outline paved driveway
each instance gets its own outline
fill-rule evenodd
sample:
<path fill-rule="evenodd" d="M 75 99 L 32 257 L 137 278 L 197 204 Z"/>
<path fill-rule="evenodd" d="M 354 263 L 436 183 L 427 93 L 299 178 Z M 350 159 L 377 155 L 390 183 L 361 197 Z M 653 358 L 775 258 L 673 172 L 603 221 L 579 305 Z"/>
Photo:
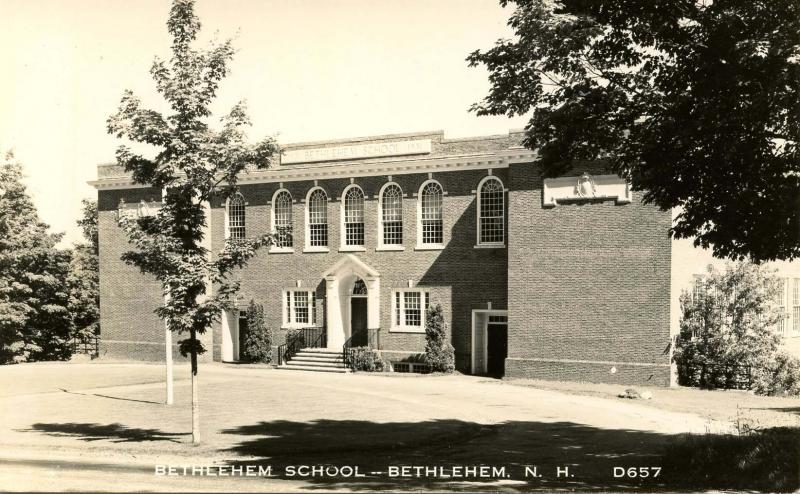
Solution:
<path fill-rule="evenodd" d="M 466 376 L 338 375 L 218 365 L 201 365 L 202 446 L 191 446 L 188 367 L 176 368 L 176 405 L 163 406 L 162 367 L 149 365 L 40 364 L 0 368 L 0 420 L 6 426 L 0 433 L 0 489 L 80 489 L 107 490 L 174 489 L 188 490 L 423 489 L 550 489 L 557 488 L 616 489 L 657 488 L 665 473 L 657 480 L 614 478 L 614 467 L 659 466 L 661 448 L 677 434 L 720 428 L 694 415 L 662 411 L 625 400 L 608 400 L 517 386 L 491 379 Z M 240 468 L 271 467 L 272 478 L 175 476 L 154 476 L 155 465 L 222 465 Z M 297 467 L 330 466 L 318 476 Z M 347 467 L 367 476 L 353 477 Z"/>

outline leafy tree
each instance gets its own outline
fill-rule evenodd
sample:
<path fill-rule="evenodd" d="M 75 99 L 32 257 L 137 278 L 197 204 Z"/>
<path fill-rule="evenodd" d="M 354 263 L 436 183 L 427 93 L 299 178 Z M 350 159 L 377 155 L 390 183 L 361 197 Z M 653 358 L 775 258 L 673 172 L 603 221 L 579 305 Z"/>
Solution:
<path fill-rule="evenodd" d="M 233 269 L 243 267 L 259 248 L 273 242 L 272 234 L 250 239 L 231 239 L 226 241 L 224 249 L 213 258 L 204 244 L 204 231 L 208 217 L 206 208 L 210 201 L 223 202 L 237 191 L 237 176 L 245 170 L 268 167 L 279 148 L 273 139 L 265 139 L 255 145 L 248 144 L 242 127 L 250 124 L 243 103 L 236 104 L 222 120 L 218 131 L 209 126 L 210 104 L 216 95 L 219 83 L 228 73 L 228 64 L 235 53 L 230 40 L 203 50 L 192 47 L 201 28 L 191 0 L 173 0 L 167 26 L 172 38 L 172 56 L 168 63 L 156 58 L 150 71 L 159 92 L 169 104 L 172 113 L 166 116 L 144 107 L 131 91 L 124 92 L 119 110 L 108 121 L 108 133 L 155 147 L 159 150 L 155 157 L 149 158 L 135 153 L 123 144 L 116 153 L 117 161 L 138 183 L 164 190 L 162 205 L 154 215 L 138 218 L 122 215 L 120 223 L 135 249 L 123 254 L 123 260 L 154 276 L 163 286 L 165 304 L 156 311 L 172 331 L 189 336 L 179 341 L 180 354 L 190 357 L 192 382 L 192 424 L 193 442 L 199 442 L 199 411 L 197 369 L 197 356 L 207 351 L 197 337 L 219 319 L 223 310 L 232 309 L 238 284 L 227 278 Z"/>
<path fill-rule="evenodd" d="M 680 384 L 713 388 L 718 387 L 726 388 L 735 387 L 736 381 L 745 379 L 748 366 L 754 376 L 770 368 L 780 342 L 776 329 L 783 315 L 778 312 L 776 304 L 780 291 L 779 281 L 765 266 L 744 262 L 728 263 L 722 272 L 710 266 L 701 284 L 691 292 L 685 292 L 681 297 L 681 310 L 680 333 L 676 343 L 674 359 L 678 367 Z"/>
<path fill-rule="evenodd" d="M 22 167 L 9 153 L 0 164 L 0 363 L 46 360 L 64 360 L 70 357 L 69 338 L 71 334 L 71 319 L 68 309 L 68 294 L 65 287 L 69 270 L 70 252 L 55 247 L 63 235 L 48 233 L 48 226 L 39 220 L 36 209 L 22 182 L 23 174 Z"/>
<path fill-rule="evenodd" d="M 85 242 L 74 245 L 69 277 L 67 281 L 69 288 L 69 309 L 72 316 L 75 335 L 82 338 L 100 334 L 99 315 L 99 292 L 98 223 L 97 202 L 83 199 L 82 218 L 76 222 L 82 229 Z"/>
<path fill-rule="evenodd" d="M 426 345 L 425 349 L 424 360 L 433 372 L 445 372 L 449 373 L 454 371 L 454 363 L 455 359 L 454 348 L 448 340 L 447 327 L 440 303 L 429 307 L 426 312 Z"/>
<path fill-rule="evenodd" d="M 633 189 L 644 191 L 643 200 L 664 209 L 681 208 L 671 232 L 677 238 L 695 237 L 695 245 L 713 248 L 714 256 L 760 260 L 791 259 L 800 256 L 800 158 L 797 147 L 800 128 L 800 4 L 795 0 L 675 0 L 653 1 L 623 0 L 499 0 L 503 6 L 516 5 L 508 23 L 515 33 L 514 39 L 500 41 L 491 49 L 473 52 L 467 59 L 471 66 L 485 65 L 489 72 L 490 91 L 487 97 L 470 109 L 480 115 L 532 115 L 526 127 L 525 147 L 539 150 L 538 163 L 545 177 L 565 174 L 579 161 L 604 160 L 610 169 L 631 181 Z"/>
<path fill-rule="evenodd" d="M 257 362 L 270 363 L 272 359 L 272 343 L 273 337 L 272 330 L 265 323 L 263 306 L 251 299 L 246 313 L 247 321 L 247 334 L 244 342 L 243 355 L 246 361 Z"/>
<path fill-rule="evenodd" d="M 95 255 L 99 255 L 98 214 L 97 202 L 83 198 L 82 202 L 82 217 L 77 221 L 77 225 L 81 228 L 84 238 L 91 248 L 91 252 Z"/>

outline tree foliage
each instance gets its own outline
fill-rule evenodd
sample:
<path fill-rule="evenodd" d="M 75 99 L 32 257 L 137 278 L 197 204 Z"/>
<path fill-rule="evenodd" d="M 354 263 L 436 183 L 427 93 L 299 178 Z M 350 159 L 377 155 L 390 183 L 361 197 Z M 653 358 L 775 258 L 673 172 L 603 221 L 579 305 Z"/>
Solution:
<path fill-rule="evenodd" d="M 448 340 L 447 327 L 444 317 L 441 305 L 437 304 L 431 306 L 427 309 L 425 317 L 426 344 L 424 358 L 425 363 L 429 366 L 431 371 L 436 372 L 453 372 L 455 368 L 455 355 L 454 348 Z"/>
<path fill-rule="evenodd" d="M 117 161 L 138 183 L 164 190 L 162 205 L 154 215 L 141 218 L 122 216 L 120 222 L 134 248 L 123 255 L 123 260 L 152 275 L 162 283 L 167 302 L 156 311 L 172 330 L 189 336 L 178 343 L 181 353 L 193 357 L 207 351 L 196 337 L 218 320 L 223 310 L 231 308 L 239 285 L 228 278 L 233 269 L 243 267 L 259 248 L 272 242 L 271 234 L 249 239 L 227 240 L 223 250 L 212 258 L 204 242 L 204 231 L 208 218 L 206 206 L 210 201 L 223 202 L 237 191 L 237 175 L 249 169 L 264 168 L 270 165 L 278 147 L 273 139 L 267 138 L 254 145 L 248 144 L 244 130 L 250 123 L 243 101 L 237 104 L 221 120 L 221 128 L 215 129 L 207 122 L 211 116 L 210 105 L 216 95 L 220 81 L 228 74 L 228 65 L 235 51 L 230 40 L 202 49 L 193 48 L 201 26 L 192 0 L 174 0 L 166 27 L 172 37 L 172 56 L 168 62 L 156 58 L 150 71 L 158 91 L 169 104 L 172 113 L 165 115 L 145 107 L 131 91 L 124 92 L 119 110 L 108 121 L 108 131 L 118 137 L 153 146 L 159 150 L 154 157 L 144 157 L 122 144 L 116 153 Z M 206 292 L 210 284 L 215 287 L 213 294 Z"/>
<path fill-rule="evenodd" d="M 99 278 L 98 217 L 97 202 L 84 199 L 82 203 L 82 217 L 77 221 L 77 225 L 82 229 L 85 242 L 74 245 L 67 284 L 69 288 L 69 308 L 73 324 L 74 337 L 88 337 L 100 334 L 99 313 Z"/>
<path fill-rule="evenodd" d="M 707 387 L 735 387 L 736 382 L 758 375 L 771 367 L 781 339 L 776 331 L 783 316 L 778 310 L 776 301 L 780 294 L 779 280 L 775 278 L 767 267 L 746 262 L 728 263 L 722 272 L 710 267 L 699 285 L 691 292 L 685 292 L 681 297 L 681 310 L 680 333 L 676 343 L 674 359 L 678 366 L 679 384 Z"/>
<path fill-rule="evenodd" d="M 48 225 L 40 221 L 35 207 L 22 181 L 23 167 L 8 154 L 0 164 L 0 363 L 46 360 L 64 360 L 70 356 L 69 340 L 73 324 L 68 309 L 69 297 L 65 282 L 69 273 L 70 251 L 55 248 L 62 235 L 48 232 Z"/>
<path fill-rule="evenodd" d="M 538 161 L 545 176 L 561 176 L 582 160 L 604 160 L 612 170 L 631 181 L 633 189 L 644 191 L 643 200 L 664 209 L 681 208 L 671 233 L 678 238 L 695 237 L 696 245 L 713 248 L 715 256 L 758 260 L 791 259 L 800 255 L 800 158 L 797 145 L 800 132 L 800 4 L 795 0 L 670 0 L 651 2 L 632 0 L 501 0 L 501 5 L 515 4 L 508 23 L 515 33 L 513 40 L 499 40 L 491 50 L 473 52 L 467 59 L 471 66 L 485 65 L 489 72 L 490 92 L 484 100 L 471 108 L 480 115 L 523 115 L 533 111 L 526 128 L 525 146 L 538 151 Z"/>
<path fill-rule="evenodd" d="M 252 298 L 246 312 L 247 322 L 247 333 L 243 347 L 243 354 L 244 360 L 251 362 L 271 363 L 272 359 L 272 344 L 273 336 L 272 329 L 266 325 L 264 317 L 264 307 L 260 304 L 256 304 Z"/>

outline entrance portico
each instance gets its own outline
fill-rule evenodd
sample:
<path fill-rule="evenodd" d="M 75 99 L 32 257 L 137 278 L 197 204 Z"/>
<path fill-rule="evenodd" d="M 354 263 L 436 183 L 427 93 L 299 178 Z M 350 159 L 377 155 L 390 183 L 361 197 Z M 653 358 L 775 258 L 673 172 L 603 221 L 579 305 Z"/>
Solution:
<path fill-rule="evenodd" d="M 359 326 L 363 326 L 363 321 L 357 318 L 363 317 L 362 312 L 364 295 L 362 286 L 366 286 L 366 329 L 378 329 L 380 325 L 380 274 L 353 254 L 346 254 L 327 271 L 323 274 L 326 284 L 326 314 L 327 348 L 340 350 L 346 341 Z M 357 299 L 356 310 L 353 310 L 353 298 Z M 353 317 L 357 319 L 353 325 Z"/>

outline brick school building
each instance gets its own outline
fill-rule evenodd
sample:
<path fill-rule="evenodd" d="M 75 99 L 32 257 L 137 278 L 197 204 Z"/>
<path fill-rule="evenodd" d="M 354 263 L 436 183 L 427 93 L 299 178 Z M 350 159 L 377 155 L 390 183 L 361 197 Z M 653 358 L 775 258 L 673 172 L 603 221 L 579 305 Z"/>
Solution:
<path fill-rule="evenodd" d="M 288 335 L 306 334 L 306 346 L 320 346 L 340 354 L 344 345 L 371 345 L 397 370 L 414 370 L 425 345 L 425 307 L 441 304 L 459 371 L 471 374 L 620 383 L 666 385 L 670 384 L 670 213 L 640 202 L 641 196 L 615 175 L 607 175 L 599 165 L 584 164 L 565 177 L 542 180 L 532 152 L 521 146 L 522 133 L 513 131 L 505 135 L 450 139 L 441 132 L 414 133 L 284 145 L 279 166 L 241 175 L 239 195 L 229 201 L 212 203 L 207 240 L 213 252 L 221 249 L 227 237 L 257 236 L 280 227 L 292 229 L 292 238 L 259 253 L 237 276 L 241 282 L 240 305 L 203 337 L 209 352 L 202 358 L 218 361 L 238 361 L 247 323 L 243 313 L 251 299 L 264 306 L 266 322 L 276 334 L 275 352 Z M 139 186 L 116 165 L 100 165 L 94 186 L 98 189 L 100 257 L 101 358 L 164 360 L 164 323 L 152 312 L 163 300 L 159 283 L 120 261 L 120 255 L 130 247 L 116 220 L 120 214 L 149 214 L 158 208 L 162 191 Z"/>

